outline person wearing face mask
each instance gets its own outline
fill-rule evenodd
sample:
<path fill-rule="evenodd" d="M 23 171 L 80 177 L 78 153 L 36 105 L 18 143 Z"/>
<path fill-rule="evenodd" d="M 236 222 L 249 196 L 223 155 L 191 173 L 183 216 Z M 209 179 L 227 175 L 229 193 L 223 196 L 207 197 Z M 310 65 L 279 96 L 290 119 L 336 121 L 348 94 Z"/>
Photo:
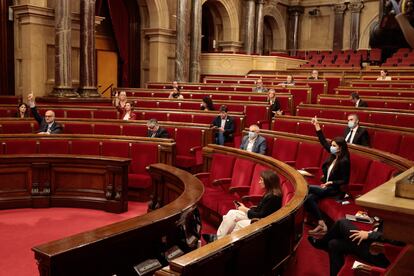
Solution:
<path fill-rule="evenodd" d="M 348 126 L 345 128 L 344 135 L 346 142 L 350 144 L 355 144 L 365 146 L 370 146 L 369 137 L 368 131 L 364 128 L 359 126 L 359 119 L 358 115 L 354 114 L 350 114 L 349 116 L 348 114 Z"/>
<path fill-rule="evenodd" d="M 316 115 L 312 120 L 312 123 L 315 127 L 316 133 L 321 144 L 326 151 L 330 153 L 330 154 L 326 161 L 323 163 L 322 168 L 323 175 L 321 179 L 323 184 L 319 185 L 309 185 L 309 192 L 304 205 L 306 211 L 318 220 L 318 225 L 308 233 L 312 235 L 317 234 L 323 234 L 327 232 L 327 226 L 322 218 L 322 214 L 318 206 L 318 200 L 328 197 L 340 197 L 344 196 L 350 177 L 350 158 L 347 144 L 344 137 L 336 137 L 330 143 L 326 140 L 318 122 Z"/>
<path fill-rule="evenodd" d="M 247 150 L 247 151 L 261 154 L 265 154 L 267 146 L 266 143 L 266 139 L 263 137 L 259 135 L 260 129 L 257 125 L 254 124 L 249 127 L 249 131 L 247 135 L 243 137 L 242 142 L 240 146 L 240 149 Z"/>

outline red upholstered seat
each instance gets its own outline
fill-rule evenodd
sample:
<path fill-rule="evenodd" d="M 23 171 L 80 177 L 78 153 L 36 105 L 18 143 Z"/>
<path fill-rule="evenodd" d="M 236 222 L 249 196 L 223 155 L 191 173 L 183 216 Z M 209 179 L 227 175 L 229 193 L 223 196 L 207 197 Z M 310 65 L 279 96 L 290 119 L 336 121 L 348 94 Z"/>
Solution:
<path fill-rule="evenodd" d="M 414 135 L 412 135 L 404 134 L 401 139 L 401 142 L 399 147 L 398 154 L 399 155 L 406 158 L 410 160 L 414 160 Z"/>
<path fill-rule="evenodd" d="M 372 145 L 373 148 L 378 149 L 392 153 L 397 154 L 398 152 L 401 140 L 401 136 L 399 133 L 387 131 L 375 131 L 375 134 Z"/>
<path fill-rule="evenodd" d="M 206 188 L 213 188 L 217 189 L 217 187 L 213 187 L 211 183 L 215 180 L 220 179 L 227 178 L 231 177 L 235 160 L 236 157 L 222 154 L 214 154 L 212 160 L 210 171 L 201 173 L 195 175 L 201 180 Z"/>
<path fill-rule="evenodd" d="M 320 165 L 322 149 L 322 147 L 319 143 L 315 143 L 299 142 L 297 155 L 295 167 L 298 169 L 308 168 L 315 169 L 319 169 Z"/>
<path fill-rule="evenodd" d="M 205 114 L 194 114 L 193 118 L 193 122 L 196 123 L 198 123 L 211 124 L 213 120 L 216 117 L 209 115 Z"/>
<path fill-rule="evenodd" d="M 20 122 L 16 123 L 12 122 L 2 122 L 1 124 L 1 128 L 2 134 L 14 134 L 33 133 L 33 124 L 30 122 Z"/>
<path fill-rule="evenodd" d="M 35 140 L 6 140 L 8 141 L 3 141 L 4 147 L 4 153 L 7 154 L 33 154 L 37 153 L 37 144 Z"/>
<path fill-rule="evenodd" d="M 291 200 L 295 193 L 295 191 L 294 187 L 291 182 L 285 179 L 283 180 L 281 180 L 282 198 L 282 206 L 285 206 Z"/>
<path fill-rule="evenodd" d="M 297 134 L 307 135 L 310 136 L 314 136 L 316 135 L 315 128 L 310 122 L 298 122 L 297 125 Z"/>
<path fill-rule="evenodd" d="M 103 143 L 102 141 L 101 152 L 102 156 L 111 156 L 116 157 L 129 158 L 129 155 L 130 143 L 126 142 L 110 141 L 104 141 Z"/>
<path fill-rule="evenodd" d="M 345 126 L 336 124 L 332 124 L 328 123 L 327 124 L 323 124 L 323 126 L 322 126 L 325 137 L 329 139 L 332 139 L 339 136 L 343 136 Z"/>
<path fill-rule="evenodd" d="M 298 141 L 294 140 L 279 138 L 274 138 L 273 146 L 273 150 L 272 151 L 271 156 L 276 159 L 284 162 L 290 165 L 294 166 L 296 161 L 297 152 L 298 146 Z"/>
<path fill-rule="evenodd" d="M 68 109 L 67 111 L 66 109 L 66 118 L 92 118 L 92 111 L 90 110 L 72 110 Z"/>
<path fill-rule="evenodd" d="M 158 147 L 156 144 L 134 143 L 131 146 L 130 155 L 131 159 L 130 172 L 128 176 L 128 183 L 129 187 L 143 189 L 147 188 L 151 186 L 151 179 L 149 175 L 146 170 L 146 167 L 154 163 L 158 163 Z"/>
<path fill-rule="evenodd" d="M 66 123 L 62 126 L 64 127 L 64 131 L 62 131 L 66 134 L 93 134 L 93 129 L 92 124 L 71 123 Z"/>
<path fill-rule="evenodd" d="M 87 155 L 101 155 L 100 152 L 100 143 L 99 141 L 91 140 L 74 140 L 72 141 L 71 142 L 71 149 L 70 153 L 72 154 Z"/>
<path fill-rule="evenodd" d="M 39 153 L 42 154 L 69 154 L 69 142 L 66 140 L 57 140 L 41 139 L 40 138 L 38 148 L 39 146 Z"/>
<path fill-rule="evenodd" d="M 159 121 L 168 121 L 168 113 L 164 112 L 160 112 L 144 111 L 146 112 L 142 112 L 142 119 L 145 120 L 153 119 L 153 118 L 158 120 Z"/>
<path fill-rule="evenodd" d="M 160 101 L 158 105 L 159 108 L 174 109 L 180 109 L 181 107 L 181 106 L 180 102 L 176 101 L 170 101 L 172 102 L 167 101 L 163 102 L 165 101 Z"/>
<path fill-rule="evenodd" d="M 181 105 L 181 109 L 187 109 L 200 110 L 201 104 L 202 103 L 186 102 L 182 102 Z"/>
<path fill-rule="evenodd" d="M 246 125 L 249 126 L 252 124 L 257 124 L 262 121 L 269 121 L 270 118 L 269 109 L 267 106 L 262 106 L 246 105 Z"/>
<path fill-rule="evenodd" d="M 293 120 L 285 120 L 282 118 L 276 118 L 273 125 L 273 130 L 278 131 L 286 132 L 291 133 L 297 133 L 297 122 Z"/>
<path fill-rule="evenodd" d="M 192 122 L 192 114 L 188 113 L 169 113 L 169 121 L 178 122 Z"/>
<path fill-rule="evenodd" d="M 93 117 L 96 119 L 118 119 L 118 112 L 115 110 L 95 110 L 93 113 Z"/>
<path fill-rule="evenodd" d="M 176 153 L 176 166 L 186 168 L 190 168 L 202 164 L 202 152 L 201 152 L 203 140 L 204 131 L 199 129 L 183 128 L 175 128 Z"/>
<path fill-rule="evenodd" d="M 148 132 L 147 126 L 143 125 L 131 125 L 127 124 L 129 125 L 124 125 L 122 129 L 122 134 L 128 136 L 135 136 L 146 137 L 147 135 L 147 130 Z"/>
<path fill-rule="evenodd" d="M 395 115 L 390 113 L 371 113 L 370 115 L 369 122 L 376 124 L 389 125 L 394 125 L 395 123 Z"/>
<path fill-rule="evenodd" d="M 249 160 L 237 158 L 235 161 L 231 178 L 221 182 L 220 189 L 206 190 L 201 201 L 203 205 L 212 210 L 222 215 L 218 209 L 219 201 L 231 197 L 228 191 L 232 188 L 242 186 L 249 186 L 250 184 L 253 171 L 255 163 Z"/>
<path fill-rule="evenodd" d="M 94 124 L 94 134 L 113 135 L 121 135 L 121 126 L 117 124 Z"/>
<path fill-rule="evenodd" d="M 396 126 L 409 127 L 413 127 L 414 125 L 414 115 L 412 114 L 397 114 L 395 118 L 395 124 Z"/>

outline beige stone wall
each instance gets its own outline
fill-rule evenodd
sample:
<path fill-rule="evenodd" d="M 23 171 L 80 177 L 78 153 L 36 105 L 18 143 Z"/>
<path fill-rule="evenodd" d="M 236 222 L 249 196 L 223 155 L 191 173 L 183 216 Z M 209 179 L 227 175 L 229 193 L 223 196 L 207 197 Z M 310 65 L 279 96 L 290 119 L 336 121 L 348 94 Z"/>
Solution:
<path fill-rule="evenodd" d="M 54 85 L 54 16 L 55 0 L 15 0 L 14 14 L 15 36 L 15 63 L 16 95 L 25 95 L 32 91 L 38 96 L 50 93 Z M 141 86 L 150 81 L 173 81 L 175 73 L 175 56 L 176 0 L 144 0 L 138 2 L 141 25 Z M 272 38 L 271 50 L 282 51 L 286 50 L 288 31 L 288 23 L 287 6 L 292 5 L 301 5 L 305 7 L 305 11 L 301 18 L 299 38 L 299 47 L 303 50 L 323 50 L 332 48 L 333 38 L 334 16 L 332 5 L 344 1 L 338 0 L 268 0 L 264 7 L 264 13 L 271 29 L 267 36 Z M 243 16 L 244 0 L 226 0 L 210 1 L 204 0 L 203 3 L 212 6 L 214 16 L 217 46 L 224 51 L 238 51 L 243 50 L 243 39 L 244 35 L 243 24 L 245 20 Z M 71 1 L 72 23 L 72 63 L 73 85 L 77 87 L 79 78 L 79 1 Z M 365 0 L 361 16 L 360 41 L 360 48 L 368 48 L 369 28 L 378 15 L 378 0 Z M 105 35 L 97 37 L 96 42 L 97 52 L 102 51 L 116 53 L 116 48 L 111 38 Z M 349 48 L 349 32 L 350 20 L 349 11 L 345 12 L 344 49 Z M 319 6 L 322 16 L 314 17 L 309 15 L 309 10 Z M 113 75 L 117 74 L 117 69 L 112 67 Z"/>

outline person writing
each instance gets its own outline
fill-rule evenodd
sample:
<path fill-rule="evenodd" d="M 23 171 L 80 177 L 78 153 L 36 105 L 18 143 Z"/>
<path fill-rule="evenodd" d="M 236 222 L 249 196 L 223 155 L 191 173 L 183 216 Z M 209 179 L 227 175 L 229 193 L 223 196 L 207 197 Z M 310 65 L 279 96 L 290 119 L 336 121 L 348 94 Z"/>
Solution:
<path fill-rule="evenodd" d="M 266 152 L 267 145 L 266 144 L 266 139 L 262 136 L 259 135 L 260 129 L 258 125 L 252 124 L 249 128 L 249 130 L 248 135 L 244 136 L 241 143 L 240 148 L 241 149 L 254 153 L 265 154 Z"/>
<path fill-rule="evenodd" d="M 38 134 L 57 134 L 62 133 L 62 127 L 59 123 L 55 122 L 55 113 L 51 110 L 49 110 L 45 112 L 45 116 L 43 117 L 39 114 L 35 105 L 35 103 L 34 98 L 32 93 L 31 92 L 28 96 L 28 100 L 31 111 L 35 119 L 38 123 L 39 125 Z"/>
<path fill-rule="evenodd" d="M 148 129 L 147 133 L 147 137 L 152 138 L 169 138 L 169 134 L 168 133 L 164 128 L 160 127 L 157 120 L 155 119 L 150 119 L 147 123 L 147 129 Z"/>
<path fill-rule="evenodd" d="M 266 170 L 261 173 L 259 181 L 260 186 L 265 190 L 264 196 L 256 207 L 247 208 L 243 203 L 235 201 L 236 209 L 229 210 L 227 214 L 223 216 L 223 219 L 218 229 L 216 234 L 203 234 L 203 237 L 208 243 L 221 238 L 226 235 L 250 225 L 251 219 L 258 218 L 258 219 L 266 217 L 281 208 L 282 202 L 282 195 L 280 185 L 280 178 L 276 173 L 270 170 Z"/>
<path fill-rule="evenodd" d="M 223 105 L 220 108 L 219 112 L 219 116 L 218 116 L 213 120 L 212 125 L 212 126 L 216 128 L 215 139 L 216 144 L 220 145 L 224 145 L 225 142 L 231 140 L 234 130 L 234 122 L 232 117 L 228 116 L 227 112 L 228 112 L 227 106 Z"/>
<path fill-rule="evenodd" d="M 322 173 L 323 171 L 322 184 L 320 186 L 316 185 L 309 185 L 309 192 L 304 204 L 305 210 L 315 218 L 317 219 L 318 225 L 313 229 L 309 231 L 309 234 L 319 234 L 326 233 L 327 229 L 327 225 L 322 218 L 321 212 L 318 206 L 318 201 L 326 197 L 340 196 L 344 194 L 350 178 L 350 159 L 347 144 L 343 137 L 335 137 L 330 144 L 326 140 L 321 129 L 316 116 L 312 119 L 312 123 L 315 127 L 316 133 L 320 143 L 326 151 L 330 154 L 326 161 L 322 164 Z"/>

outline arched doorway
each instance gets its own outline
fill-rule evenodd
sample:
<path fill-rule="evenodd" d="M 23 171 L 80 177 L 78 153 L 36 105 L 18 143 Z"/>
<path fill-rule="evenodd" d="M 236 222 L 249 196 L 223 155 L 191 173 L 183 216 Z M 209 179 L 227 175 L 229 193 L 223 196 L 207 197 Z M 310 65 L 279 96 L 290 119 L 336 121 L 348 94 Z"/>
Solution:
<path fill-rule="evenodd" d="M 264 26 L 263 35 L 263 54 L 265 55 L 269 55 L 272 51 L 274 49 L 273 42 L 274 40 L 273 35 L 273 31 L 274 25 L 273 27 L 271 26 L 275 23 L 273 18 L 269 16 L 265 16 L 264 19 L 264 23 L 263 28 Z"/>
<path fill-rule="evenodd" d="M 214 25 L 214 18 L 209 6 L 210 6 L 207 1 L 202 7 L 202 38 L 201 51 L 204 52 L 213 52 L 216 45 L 213 41 L 215 40 Z"/>

